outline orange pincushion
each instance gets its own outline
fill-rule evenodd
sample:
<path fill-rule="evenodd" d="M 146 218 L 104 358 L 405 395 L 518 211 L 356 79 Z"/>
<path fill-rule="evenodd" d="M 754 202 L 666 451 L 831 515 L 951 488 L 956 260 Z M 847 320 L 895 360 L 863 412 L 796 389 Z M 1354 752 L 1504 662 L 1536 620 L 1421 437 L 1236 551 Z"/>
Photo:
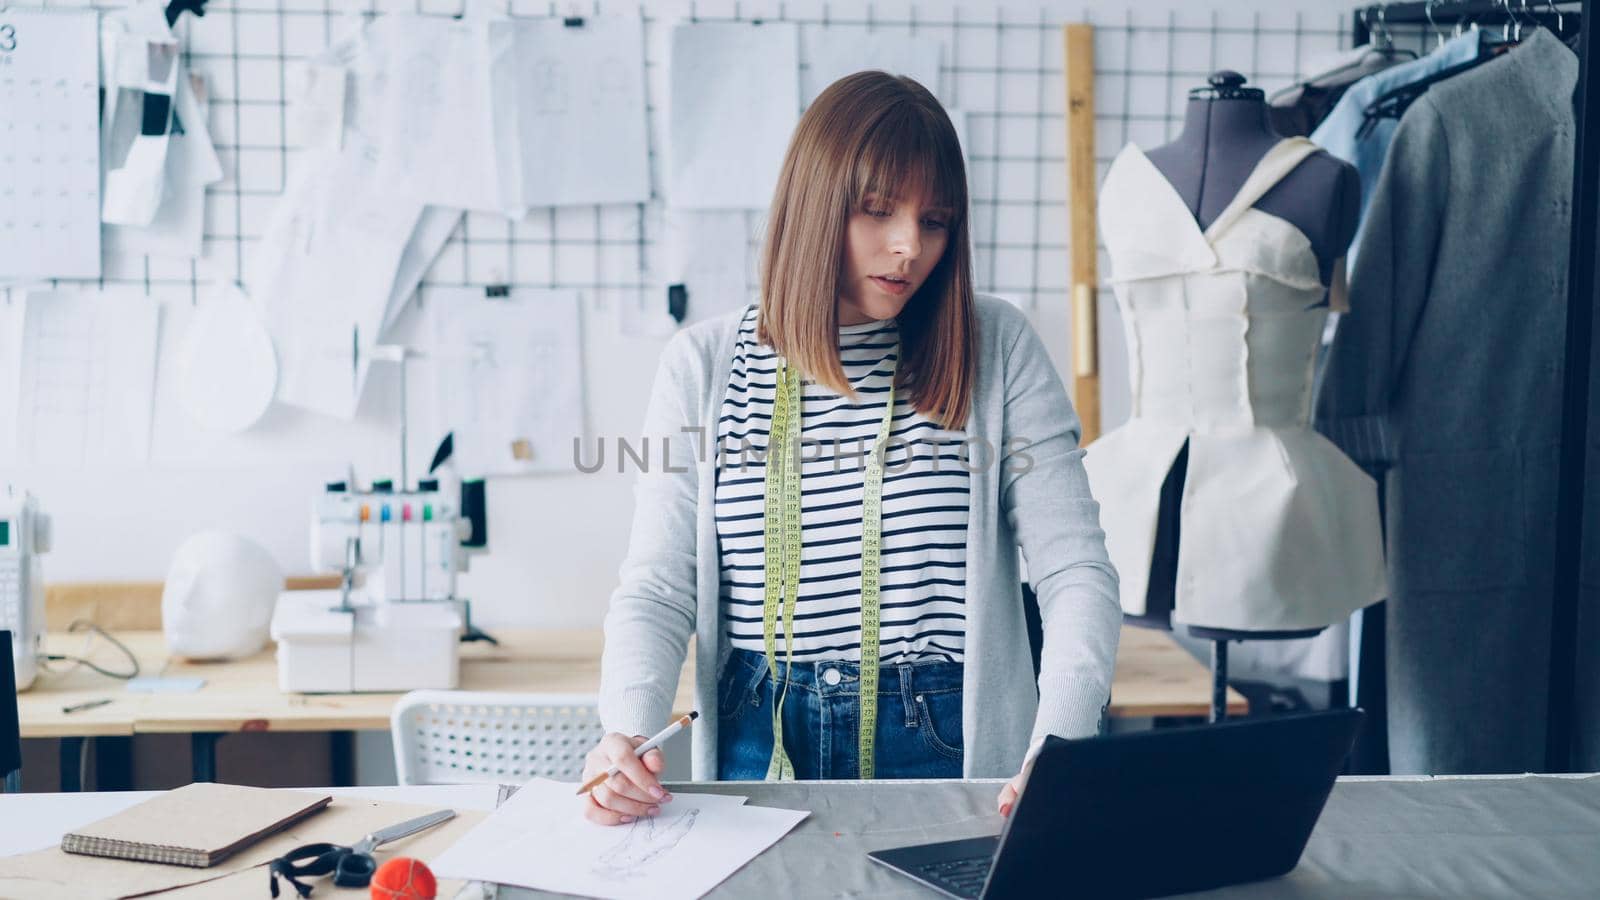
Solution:
<path fill-rule="evenodd" d="M 391 859 L 382 864 L 371 877 L 370 894 L 372 900 L 434 900 L 437 893 L 437 881 L 430 869 L 420 860 L 404 856 Z"/>

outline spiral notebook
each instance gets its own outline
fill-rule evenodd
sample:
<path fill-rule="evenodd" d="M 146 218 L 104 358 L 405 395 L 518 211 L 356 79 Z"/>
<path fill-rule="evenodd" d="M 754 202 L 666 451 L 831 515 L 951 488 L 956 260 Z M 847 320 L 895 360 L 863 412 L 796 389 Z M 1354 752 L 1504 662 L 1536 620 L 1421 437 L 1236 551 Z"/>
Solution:
<path fill-rule="evenodd" d="M 212 866 L 237 851 L 328 806 L 331 796 L 308 792 L 275 790 L 224 784 L 198 783 L 175 789 L 63 836 L 61 847 L 64 852 L 203 868 Z"/>

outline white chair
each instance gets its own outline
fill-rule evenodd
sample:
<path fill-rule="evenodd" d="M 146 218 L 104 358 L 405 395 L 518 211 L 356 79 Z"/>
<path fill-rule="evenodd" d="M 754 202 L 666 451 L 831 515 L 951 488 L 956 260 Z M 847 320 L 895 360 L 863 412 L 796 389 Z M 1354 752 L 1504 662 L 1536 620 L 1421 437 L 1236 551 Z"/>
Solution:
<path fill-rule="evenodd" d="M 571 781 L 580 779 L 585 755 L 604 734 L 598 715 L 597 698 L 587 695 L 420 690 L 408 693 L 398 701 L 390 717 L 398 781 L 402 785 L 481 783 L 519 783 L 536 776 Z"/>

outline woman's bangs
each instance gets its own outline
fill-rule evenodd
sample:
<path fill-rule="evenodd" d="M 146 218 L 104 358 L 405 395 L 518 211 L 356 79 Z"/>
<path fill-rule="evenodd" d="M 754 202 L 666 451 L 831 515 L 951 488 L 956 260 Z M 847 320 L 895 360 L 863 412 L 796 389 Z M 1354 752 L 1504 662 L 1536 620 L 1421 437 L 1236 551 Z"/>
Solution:
<path fill-rule="evenodd" d="M 924 121 L 916 109 L 903 107 L 885 116 L 868 131 L 858 157 L 852 182 L 852 202 L 858 209 L 870 195 L 898 200 L 927 197 L 931 206 L 947 209 L 953 217 L 965 211 L 965 175 L 958 147 L 946 146 L 955 143 L 953 129 L 938 127 L 944 123 Z M 951 130 L 947 140 L 940 140 L 943 130 Z"/>

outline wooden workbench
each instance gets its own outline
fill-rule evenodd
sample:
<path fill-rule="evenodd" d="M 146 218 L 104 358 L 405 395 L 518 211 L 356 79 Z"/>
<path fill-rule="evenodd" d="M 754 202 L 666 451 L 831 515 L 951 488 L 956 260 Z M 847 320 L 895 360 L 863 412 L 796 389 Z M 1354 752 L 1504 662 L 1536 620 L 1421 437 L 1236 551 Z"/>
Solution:
<path fill-rule="evenodd" d="M 204 678 L 204 686 L 191 693 L 128 693 L 117 681 L 86 668 L 57 662 L 17 699 L 23 738 L 57 738 L 80 742 L 85 738 L 153 733 L 195 734 L 195 780 L 214 776 L 214 741 L 220 734 L 255 731 L 326 732 L 386 731 L 398 693 L 338 694 L 286 694 L 278 690 L 275 653 L 270 647 L 245 660 L 214 663 L 190 662 L 170 656 L 160 631 L 137 630 L 114 633 L 139 658 L 142 675 Z M 602 634 L 600 630 L 494 629 L 501 646 L 477 643 L 462 646 L 461 690 L 594 694 L 598 690 Z M 1211 674 L 1163 633 L 1124 626 L 1109 713 L 1115 717 L 1206 716 L 1211 696 Z M 95 637 L 88 644 L 89 659 L 110 670 L 125 670 L 127 660 L 103 638 Z M 48 652 L 81 655 L 87 639 L 81 634 L 50 633 L 46 639 Z M 676 709 L 693 709 L 693 662 L 689 662 L 679 681 Z M 1243 696 L 1229 690 L 1230 714 L 1248 710 Z M 111 703 L 66 714 L 64 707 L 108 698 Z"/>
<path fill-rule="evenodd" d="M 400 693 L 326 694 L 285 694 L 278 689 L 276 657 L 271 646 L 247 659 L 217 663 L 192 662 L 169 656 L 161 632 L 135 631 L 115 635 L 139 658 L 142 675 L 204 678 L 204 687 L 192 693 L 129 694 L 117 682 L 83 667 L 59 676 L 42 672 L 32 689 L 19 695 L 19 715 L 23 738 L 174 733 L 254 731 L 376 731 L 389 729 L 390 712 Z M 602 633 L 597 629 L 568 630 L 495 629 L 499 647 L 482 642 L 462 645 L 461 690 L 594 694 L 598 689 Z M 111 670 L 126 667 L 125 657 L 102 639 L 94 638 L 90 659 Z M 49 634 L 46 640 L 50 652 L 77 654 L 85 643 L 82 635 Z M 693 666 L 690 662 L 680 682 L 677 706 L 692 709 Z M 64 706 L 111 697 L 111 704 L 72 713 L 62 713 Z"/>
<path fill-rule="evenodd" d="M 33 688 L 18 696 L 23 738 L 196 732 L 386 730 L 397 693 L 339 694 L 285 694 L 278 690 L 275 654 L 270 647 L 245 660 L 216 663 L 189 662 L 169 656 L 160 631 L 133 631 L 116 635 L 139 657 L 142 674 L 204 678 L 204 687 L 193 693 L 137 694 L 124 691 L 118 683 L 85 667 L 62 674 L 41 673 Z M 600 630 L 495 629 L 500 646 L 478 643 L 462 646 L 461 690 L 594 694 L 599 689 Z M 1109 714 L 1117 717 L 1204 716 L 1209 709 L 1211 674 L 1162 632 L 1123 627 Z M 92 640 L 90 659 L 112 670 L 124 666 L 123 657 L 103 639 Z M 46 643 L 51 652 L 77 654 L 85 643 L 82 635 L 49 634 Z M 683 711 L 693 707 L 693 665 L 690 661 L 680 679 L 676 706 Z M 62 713 L 64 706 L 110 697 L 112 703 L 74 713 Z M 1229 713 L 1245 713 L 1246 701 L 1236 692 L 1230 692 Z"/>

